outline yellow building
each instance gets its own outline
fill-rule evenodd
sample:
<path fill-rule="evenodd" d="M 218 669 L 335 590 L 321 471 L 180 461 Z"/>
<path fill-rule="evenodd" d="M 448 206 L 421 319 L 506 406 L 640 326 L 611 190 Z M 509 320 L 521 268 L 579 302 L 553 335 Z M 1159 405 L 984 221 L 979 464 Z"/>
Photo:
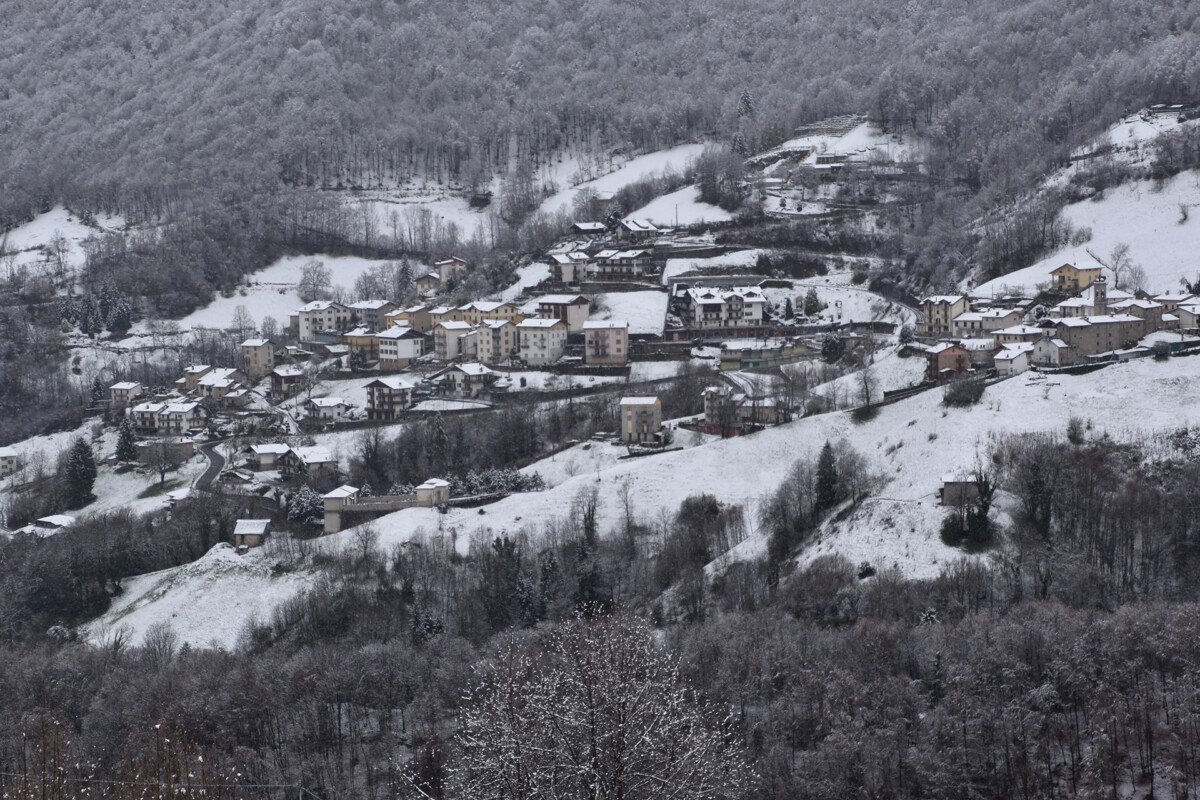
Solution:
<path fill-rule="evenodd" d="M 1088 288 L 1095 280 L 1101 276 L 1102 272 L 1101 267 L 1087 268 L 1079 268 L 1071 264 L 1064 264 L 1051 272 L 1052 282 L 1052 287 L 1061 291 L 1078 292 Z"/>

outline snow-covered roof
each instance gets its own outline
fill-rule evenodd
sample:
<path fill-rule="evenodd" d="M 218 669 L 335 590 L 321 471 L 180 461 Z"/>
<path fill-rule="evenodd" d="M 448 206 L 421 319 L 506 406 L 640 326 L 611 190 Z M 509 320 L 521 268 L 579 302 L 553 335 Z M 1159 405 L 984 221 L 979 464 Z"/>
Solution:
<path fill-rule="evenodd" d="M 293 450 L 297 455 L 305 464 L 326 463 L 334 463 L 337 461 L 326 448 L 316 446 L 294 448 Z"/>
<path fill-rule="evenodd" d="M 996 344 L 994 338 L 965 338 L 958 341 L 965 350 L 973 352 L 990 351 L 996 349 Z"/>
<path fill-rule="evenodd" d="M 449 306 L 443 305 L 435 307 L 429 309 L 429 313 L 432 315 L 442 315 L 450 313 L 457 310 Z"/>
<path fill-rule="evenodd" d="M 405 326 L 394 326 L 376 334 L 377 339 L 391 339 L 412 338 L 419 337 L 421 334 Z"/>
<path fill-rule="evenodd" d="M 527 329 L 547 329 L 559 326 L 565 327 L 566 323 L 559 319 L 533 318 L 528 318 L 519 323 L 516 327 Z"/>
<path fill-rule="evenodd" d="M 1109 309 L 1122 310 L 1130 308 L 1139 308 L 1145 310 L 1152 310 L 1156 308 L 1163 308 L 1162 304 L 1154 301 L 1131 298 L 1107 305 Z"/>
<path fill-rule="evenodd" d="M 936 355 L 956 348 L 962 350 L 966 350 L 954 342 L 939 342 L 926 348 L 927 353 Z"/>
<path fill-rule="evenodd" d="M 999 320 L 1013 315 L 1020 316 L 1020 313 L 1014 309 L 992 309 L 974 312 L 965 312 L 955 317 L 953 321 L 956 323 L 971 322 L 977 322 L 985 320 Z"/>
<path fill-rule="evenodd" d="M 419 489 L 428 489 L 449 487 L 450 486 L 449 482 L 442 479 L 434 478 L 430 478 L 416 488 Z"/>
<path fill-rule="evenodd" d="M 262 338 L 252 338 L 245 341 L 240 345 L 243 347 L 260 347 L 269 343 L 269 340 Z"/>
<path fill-rule="evenodd" d="M 621 222 L 623 227 L 632 232 L 651 233 L 658 233 L 658 228 L 654 225 L 646 220 L 626 219 Z"/>
<path fill-rule="evenodd" d="M 257 454 L 261 455 L 268 454 L 272 454 L 281 455 L 289 450 L 290 446 L 284 443 L 266 443 L 264 444 L 251 445 L 250 449 Z"/>
<path fill-rule="evenodd" d="M 597 320 L 590 320 L 583 323 L 583 330 L 628 329 L 628 322 L 624 321 L 608 320 L 603 321 Z"/>
<path fill-rule="evenodd" d="M 59 528 L 71 526 L 76 522 L 76 518 L 72 516 L 63 514 L 56 514 L 40 518 L 35 521 L 34 525 L 38 527 L 49 528 Z"/>
<path fill-rule="evenodd" d="M 572 227 L 574 227 L 582 232 L 593 233 L 602 233 L 606 230 L 606 226 L 600 222 L 574 222 Z"/>
<path fill-rule="evenodd" d="M 188 375 L 202 374 L 213 368 L 209 365 L 190 365 L 184 369 L 184 373 Z"/>
<path fill-rule="evenodd" d="M 198 401 L 186 402 L 170 404 L 164 409 L 163 413 L 168 414 L 189 414 L 200 406 Z"/>
<path fill-rule="evenodd" d="M 1015 344 L 1007 345 L 999 352 L 995 355 L 995 359 L 999 361 L 1005 361 L 1014 359 L 1024 354 L 1028 354 L 1032 352 L 1034 348 L 1033 343 L 1017 343 Z"/>
<path fill-rule="evenodd" d="M 460 307 L 460 310 L 468 311 L 475 310 L 484 313 L 491 313 L 505 306 L 511 306 L 512 304 L 501 301 L 476 301 Z"/>
<path fill-rule="evenodd" d="M 372 310 L 377 311 L 388 305 L 392 305 L 390 301 L 386 300 L 364 300 L 352 304 L 348 307 L 360 310 Z"/>
<path fill-rule="evenodd" d="M 660 403 L 660 399 L 656 396 L 632 396 L 622 397 L 619 404 L 621 406 L 652 406 Z"/>
<path fill-rule="evenodd" d="M 950 304 L 952 305 L 961 301 L 965 298 L 961 295 L 932 295 L 924 299 L 921 303 L 944 304 Z"/>
<path fill-rule="evenodd" d="M 994 332 L 996 336 L 1003 335 L 1020 335 L 1041 334 L 1044 329 L 1034 326 L 1022 325 L 1024 324 L 997 330 Z"/>
<path fill-rule="evenodd" d="M 16 457 L 20 454 L 18 452 L 15 448 L 9 447 L 0 447 L 0 458 L 11 458 Z"/>
<path fill-rule="evenodd" d="M 368 388 L 376 384 L 381 384 L 386 387 L 393 390 L 411 390 L 415 385 L 414 381 L 398 376 L 388 376 L 379 378 L 367 384 Z"/>
<path fill-rule="evenodd" d="M 512 325 L 513 323 L 509 320 L 494 320 L 491 319 L 487 320 L 482 320 L 479 327 L 486 327 L 492 329 L 497 329 L 507 325 Z"/>
<path fill-rule="evenodd" d="M 582 295 L 571 295 L 554 294 L 542 296 L 536 299 L 537 304 L 567 305 L 588 304 L 588 298 Z"/>
<path fill-rule="evenodd" d="M 448 330 L 471 330 L 472 326 L 468 323 L 464 321 L 447 320 L 438 323 L 438 327 Z"/>
<path fill-rule="evenodd" d="M 297 377 L 303 375 L 303 370 L 301 367 L 294 365 L 281 365 L 274 368 L 273 374 L 282 377 Z"/>
<path fill-rule="evenodd" d="M 135 413 L 160 413 L 167 407 L 167 403 L 149 401 L 134 406 L 131 410 Z"/>
<path fill-rule="evenodd" d="M 735 297 L 740 297 L 744 303 L 765 303 L 765 297 L 759 287 L 733 287 L 729 288 L 688 288 L 687 293 L 693 303 L 702 304 L 724 303 Z"/>
<path fill-rule="evenodd" d="M 332 408 L 340 406 L 349 406 L 341 397 L 324 397 L 322 398 L 311 398 L 310 403 L 315 406 L 322 408 Z"/>
<path fill-rule="evenodd" d="M 489 375 L 495 372 L 481 363 L 471 362 L 457 365 L 451 369 L 457 370 L 469 376 L 475 377 Z"/>
<path fill-rule="evenodd" d="M 298 309 L 297 313 L 305 313 L 322 311 L 327 310 L 335 306 L 341 305 L 333 301 L 325 301 L 320 300 L 313 301 Z"/>
<path fill-rule="evenodd" d="M 111 390 L 124 391 L 132 390 L 141 386 L 141 384 L 137 382 L 120 382 L 118 383 L 114 383 L 110 388 Z"/>
<path fill-rule="evenodd" d="M 271 521 L 270 519 L 239 519 L 236 521 L 234 535 L 264 535 L 266 534 Z"/>
<path fill-rule="evenodd" d="M 324 499 L 345 499 L 357 495 L 360 490 L 356 487 L 348 485 L 343 485 L 322 496 Z"/>
<path fill-rule="evenodd" d="M 375 335 L 373 331 L 364 326 L 359 326 L 343 334 L 347 337 L 367 337 Z"/>
<path fill-rule="evenodd" d="M 612 257 L 616 255 L 619 251 L 612 249 L 605 249 L 596 253 L 595 258 L 598 260 L 604 260 Z"/>

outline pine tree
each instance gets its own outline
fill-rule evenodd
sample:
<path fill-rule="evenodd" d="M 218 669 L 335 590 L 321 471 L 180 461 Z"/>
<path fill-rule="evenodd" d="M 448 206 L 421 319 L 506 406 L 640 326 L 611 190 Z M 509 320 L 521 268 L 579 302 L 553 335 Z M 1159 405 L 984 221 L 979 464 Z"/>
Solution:
<path fill-rule="evenodd" d="M 119 430 L 119 436 L 116 451 L 116 456 L 119 462 L 129 462 L 135 460 L 137 456 L 136 443 L 136 437 L 129 417 L 125 417 L 122 421 Z"/>
<path fill-rule="evenodd" d="M 97 469 L 90 445 L 80 436 L 76 439 L 66 457 L 63 470 L 67 494 L 68 508 L 80 508 L 93 498 L 92 490 L 97 473 Z"/>
<path fill-rule="evenodd" d="M 826 441 L 818 458 L 816 480 L 816 510 L 820 512 L 833 507 L 837 502 L 838 480 L 836 463 L 832 447 L 829 441 Z"/>
<path fill-rule="evenodd" d="M 91 389 L 89 401 L 89 407 L 94 408 L 99 407 L 102 403 L 107 392 L 106 388 L 99 376 L 94 378 Z"/>
<path fill-rule="evenodd" d="M 823 307 L 814 286 L 808 290 L 805 297 L 804 304 L 804 311 L 805 315 L 810 317 L 814 316 L 820 312 Z"/>

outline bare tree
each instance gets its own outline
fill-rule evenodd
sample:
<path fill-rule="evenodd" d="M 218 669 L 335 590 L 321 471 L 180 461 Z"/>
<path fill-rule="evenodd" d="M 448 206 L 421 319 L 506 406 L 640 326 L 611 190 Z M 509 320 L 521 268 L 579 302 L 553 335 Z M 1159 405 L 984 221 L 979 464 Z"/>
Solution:
<path fill-rule="evenodd" d="M 302 266 L 301 277 L 297 286 L 297 292 L 301 300 L 306 303 L 326 297 L 330 291 L 332 277 L 329 268 L 322 262 L 313 258 Z"/>
<path fill-rule="evenodd" d="M 511 638 L 494 660 L 479 667 L 480 683 L 468 697 L 459 736 L 464 758 L 454 776 L 463 797 L 502 797 L 517 800 L 546 797 L 584 797 L 610 799 L 722 798 L 740 795 L 755 778 L 734 744 L 720 731 L 724 723 L 707 718 L 680 679 L 675 661 L 659 649 L 647 624 L 624 614 L 586 622 L 578 619 L 550 631 L 535 649 Z"/>

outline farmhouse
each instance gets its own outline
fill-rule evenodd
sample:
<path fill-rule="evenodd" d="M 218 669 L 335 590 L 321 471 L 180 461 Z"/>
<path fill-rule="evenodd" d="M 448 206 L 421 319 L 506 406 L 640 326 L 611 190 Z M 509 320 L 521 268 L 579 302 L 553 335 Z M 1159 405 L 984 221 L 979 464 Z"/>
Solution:
<path fill-rule="evenodd" d="M 311 398 L 306 405 L 307 416 L 311 419 L 322 420 L 333 420 L 340 419 L 350 412 L 351 406 L 339 397 Z"/>
<path fill-rule="evenodd" d="M 261 546 L 269 535 L 271 521 L 267 519 L 238 519 L 235 524 L 234 535 L 234 544 L 240 554 L 251 548 Z"/>
<path fill-rule="evenodd" d="M 145 389 L 141 383 L 135 382 L 119 382 L 110 386 L 110 402 L 113 409 L 123 409 L 128 407 L 132 401 L 143 394 Z"/>
<path fill-rule="evenodd" d="M 273 368 L 271 375 L 271 399 L 276 402 L 293 394 L 300 390 L 304 379 L 304 372 L 301 367 L 293 365 L 283 365 Z"/>
<path fill-rule="evenodd" d="M 969 352 L 959 344 L 951 342 L 940 342 L 926 349 L 927 362 L 926 373 L 926 380 L 943 380 L 956 374 L 966 372 L 970 367 Z"/>
<path fill-rule="evenodd" d="M 291 448 L 287 444 L 279 443 L 254 444 L 248 448 L 249 452 L 248 459 L 250 467 L 255 471 L 268 471 L 276 469 L 278 459 Z"/>

